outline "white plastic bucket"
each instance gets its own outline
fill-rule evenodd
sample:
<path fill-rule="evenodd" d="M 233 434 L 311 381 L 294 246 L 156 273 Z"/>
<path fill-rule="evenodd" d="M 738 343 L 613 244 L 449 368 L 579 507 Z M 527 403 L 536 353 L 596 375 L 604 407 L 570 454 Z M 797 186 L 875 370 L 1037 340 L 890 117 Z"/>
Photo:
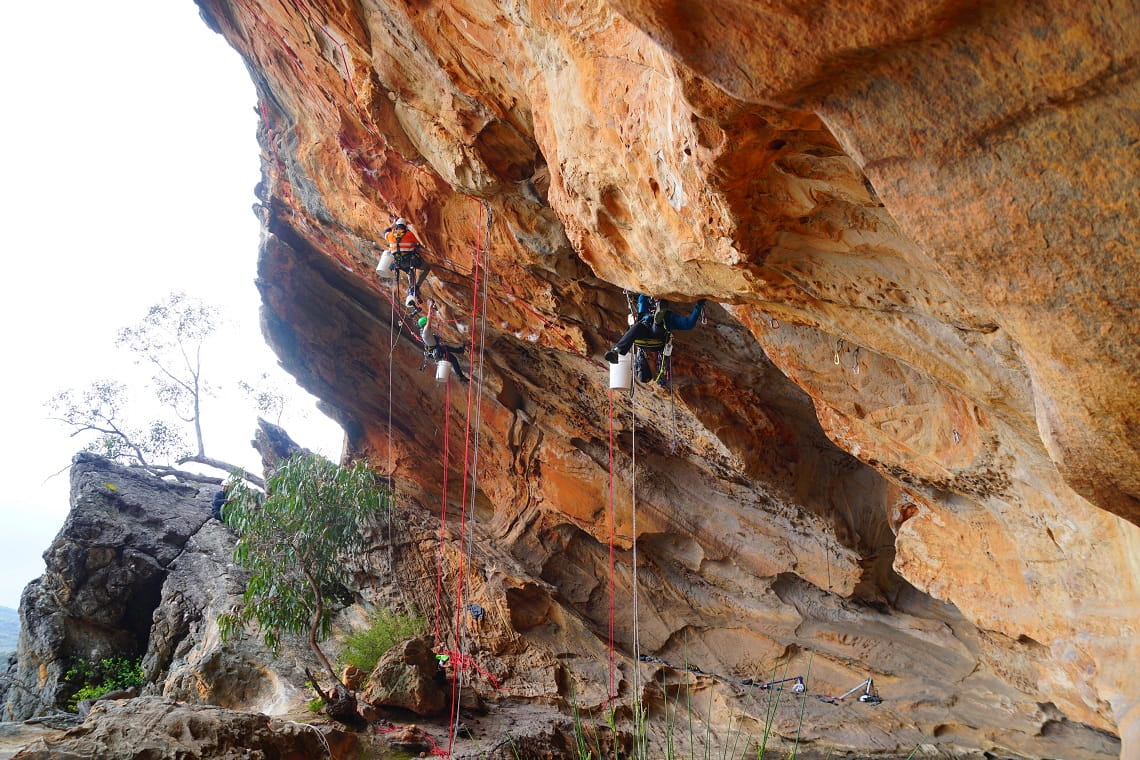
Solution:
<path fill-rule="evenodd" d="M 609 389 L 629 389 L 632 385 L 632 352 L 619 356 L 617 364 L 610 364 L 610 372 Z"/>
<path fill-rule="evenodd" d="M 395 257 L 391 252 L 386 250 L 381 255 L 376 271 L 378 275 L 381 279 L 391 279 L 395 273 L 391 268 L 395 261 Z"/>
<path fill-rule="evenodd" d="M 435 379 L 437 383 L 446 383 L 451 374 L 452 368 L 450 361 L 446 359 L 437 360 Z"/>

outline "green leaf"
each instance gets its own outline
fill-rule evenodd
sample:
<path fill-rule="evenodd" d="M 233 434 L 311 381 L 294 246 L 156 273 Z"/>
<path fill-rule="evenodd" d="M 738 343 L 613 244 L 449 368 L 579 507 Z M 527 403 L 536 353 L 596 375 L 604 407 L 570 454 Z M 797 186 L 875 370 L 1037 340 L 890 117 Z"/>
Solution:
<path fill-rule="evenodd" d="M 322 640 L 329 634 L 333 613 L 329 592 L 352 585 L 351 556 L 364 545 L 362 530 L 370 516 L 389 504 L 389 495 L 378 488 L 373 474 L 362 460 L 345 469 L 324 458 L 309 454 L 284 459 L 267 479 L 264 495 L 237 481 L 228 486 L 230 499 L 223 511 L 223 519 L 239 537 L 233 552 L 233 561 L 250 573 L 239 617 L 256 622 L 268 647 L 276 652 L 283 634 L 305 634 L 314 623 Z M 234 620 L 218 618 L 224 636 L 233 630 Z"/>

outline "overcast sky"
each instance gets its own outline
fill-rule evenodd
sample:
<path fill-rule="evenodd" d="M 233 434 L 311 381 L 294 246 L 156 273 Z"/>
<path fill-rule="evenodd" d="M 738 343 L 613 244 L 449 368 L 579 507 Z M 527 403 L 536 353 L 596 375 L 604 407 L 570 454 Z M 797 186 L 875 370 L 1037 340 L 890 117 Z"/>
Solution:
<path fill-rule="evenodd" d="M 234 324 L 228 338 L 216 340 L 205 373 L 221 378 L 221 369 L 240 362 L 250 376 L 275 365 L 257 324 L 258 295 L 254 286 L 259 228 L 251 209 L 259 173 L 254 89 L 239 56 L 203 23 L 192 0 L 117 0 L 111 3 L 65 0 L 56 3 L 12 2 L 5 8 L 5 41 L 0 50 L 6 109 L 0 129 L 4 158 L 0 198 L 4 251 L 0 293 L 2 369 L 0 373 L 0 475 L 0 606 L 16 607 L 23 585 L 43 572 L 41 556 L 68 514 L 66 466 L 80 445 L 61 424 L 48 420 L 44 402 L 59 389 L 85 387 L 92 379 L 122 375 L 132 358 L 114 345 L 116 330 L 141 319 L 149 306 L 180 289 L 218 305 Z M 258 459 L 248 444 L 255 426 L 254 411 L 204 409 L 208 454 L 256 468 Z M 342 433 L 306 399 L 294 403 L 282 423 L 300 443 L 336 458 Z"/>

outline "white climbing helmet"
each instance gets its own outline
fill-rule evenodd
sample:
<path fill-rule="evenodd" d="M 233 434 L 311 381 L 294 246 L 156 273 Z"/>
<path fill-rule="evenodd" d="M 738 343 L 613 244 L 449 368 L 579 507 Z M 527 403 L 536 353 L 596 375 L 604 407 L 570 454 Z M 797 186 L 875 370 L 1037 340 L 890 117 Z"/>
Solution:
<path fill-rule="evenodd" d="M 396 227 L 407 227 L 407 221 L 403 218 L 398 218 L 395 222 L 393 226 Z"/>

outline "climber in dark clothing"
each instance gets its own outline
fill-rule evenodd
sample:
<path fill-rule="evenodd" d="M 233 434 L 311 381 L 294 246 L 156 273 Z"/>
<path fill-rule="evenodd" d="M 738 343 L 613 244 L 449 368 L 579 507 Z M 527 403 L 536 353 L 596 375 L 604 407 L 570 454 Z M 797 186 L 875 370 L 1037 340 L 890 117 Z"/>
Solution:
<path fill-rule="evenodd" d="M 222 510 L 227 500 L 227 494 L 225 489 L 220 489 L 214 495 L 211 507 L 211 513 L 214 518 L 219 520 L 223 520 Z"/>
<path fill-rule="evenodd" d="M 450 346 L 440 342 L 439 335 L 431 331 L 428 317 L 424 316 L 418 320 L 418 324 L 421 328 L 421 338 L 424 344 L 425 361 L 429 358 L 436 361 L 447 359 L 451 364 L 456 374 L 462 382 L 468 382 L 468 378 L 464 374 L 461 368 L 456 355 L 464 352 L 465 346 Z"/>
<path fill-rule="evenodd" d="M 662 352 L 670 340 L 670 335 L 673 331 L 693 329 L 703 310 L 705 299 L 699 300 L 688 317 L 683 317 L 667 309 L 664 301 L 644 295 L 638 295 L 636 321 L 617 343 L 604 357 L 611 363 L 617 363 L 619 355 L 626 355 L 635 344 L 639 349 L 636 369 L 638 378 L 641 382 L 647 382 L 652 376 L 652 372 L 644 353 L 649 352 Z"/>

